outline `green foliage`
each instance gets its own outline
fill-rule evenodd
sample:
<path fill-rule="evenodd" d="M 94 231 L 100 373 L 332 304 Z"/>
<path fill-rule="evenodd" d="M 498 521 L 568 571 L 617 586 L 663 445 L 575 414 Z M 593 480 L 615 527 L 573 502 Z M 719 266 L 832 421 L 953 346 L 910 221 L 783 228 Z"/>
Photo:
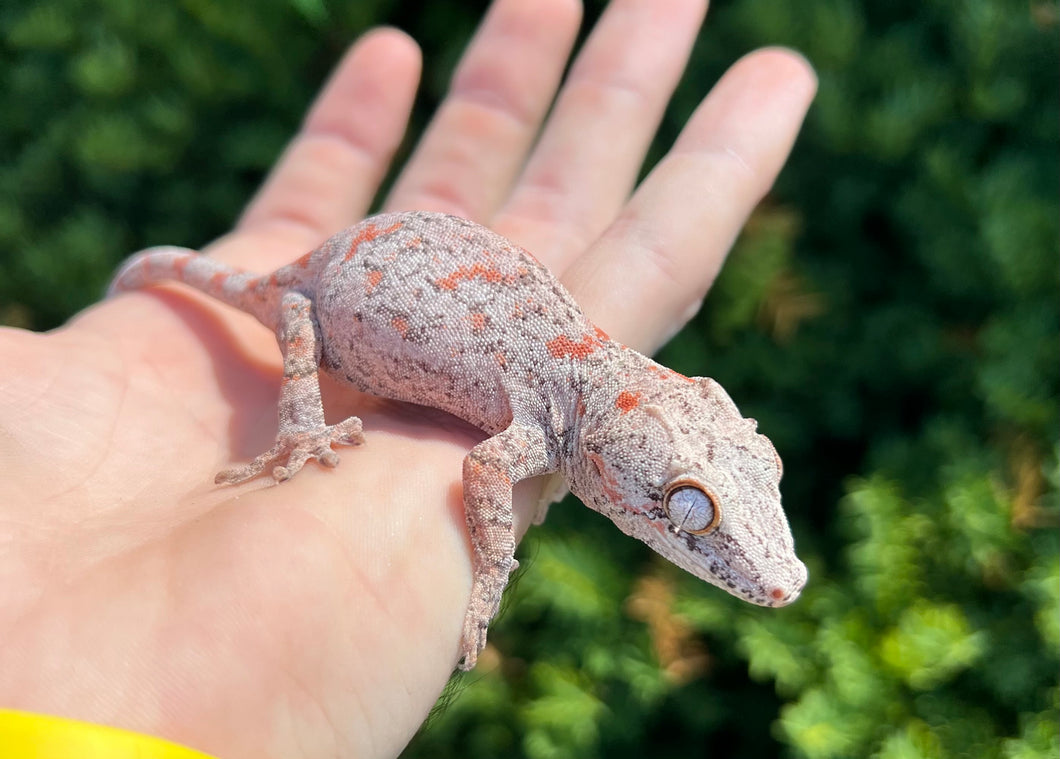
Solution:
<path fill-rule="evenodd" d="M 0 7 L 0 87 L 7 100 L 0 119 L 0 253 L 0 321 L 39 328 L 52 327 L 100 296 L 115 262 L 127 251 L 162 242 L 198 246 L 227 229 L 301 117 L 309 98 L 352 36 L 390 3 L 385 0 L 358 0 L 350 10 L 329 10 L 322 2 L 275 0 L 246 4 L 191 0 L 180 3 L 141 3 L 134 0 L 45 0 L 31 3 L 19 0 Z"/>
<path fill-rule="evenodd" d="M 752 609 L 670 567 L 573 502 L 558 506 L 521 548 L 524 567 L 477 672 L 458 679 L 406 756 L 699 756 L 737 756 L 1036 759 L 1060 754 L 1060 561 L 1058 557 L 1060 274 L 1058 263 L 1058 11 L 1055 1 L 993 0 L 858 3 L 853 0 L 724 0 L 717 2 L 653 154 L 658 157 L 723 68 L 752 47 L 783 43 L 801 49 L 820 71 L 820 94 L 790 165 L 745 231 L 700 316 L 665 350 L 663 360 L 683 372 L 716 376 L 774 440 L 785 458 L 785 502 L 812 578 L 802 600 L 783 610 Z M 346 42 L 371 23 L 397 23 L 422 42 L 429 63 L 416 129 L 439 95 L 481 8 L 454 2 L 263 0 L 257 3 L 16 0 L 0 9 L 0 86 L 8 97 L 0 128 L 0 321 L 46 329 L 93 300 L 125 251 L 158 242 L 198 244 L 229 226 Z"/>

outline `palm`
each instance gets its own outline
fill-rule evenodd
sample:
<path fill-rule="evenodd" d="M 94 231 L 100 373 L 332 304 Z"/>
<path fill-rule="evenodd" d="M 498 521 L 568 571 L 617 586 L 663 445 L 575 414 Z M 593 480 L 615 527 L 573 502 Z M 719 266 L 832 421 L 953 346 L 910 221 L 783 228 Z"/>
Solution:
<path fill-rule="evenodd" d="M 173 738 L 227 757 L 395 754 L 423 718 L 454 665 L 471 576 L 459 478 L 461 459 L 479 434 L 440 415 L 426 415 L 325 385 L 325 406 L 332 421 L 354 413 L 363 418 L 367 444 L 339 451 L 343 463 L 334 471 L 313 466 L 279 488 L 262 479 L 235 488 L 212 485 L 215 471 L 265 450 L 275 433 L 280 358 L 272 335 L 250 319 L 178 288 L 129 295 L 94 306 L 54 334 L 0 331 L 0 456 L 10 474 L 0 485 L 7 542 L 0 544 L 0 584 L 9 589 L 0 608 L 0 694 L 8 705 L 126 726 Z M 596 32 L 521 173 L 576 28 L 577 14 L 569 2 L 500 0 L 464 59 L 464 81 L 490 65 L 489 52 L 507 27 L 503 53 L 542 80 L 493 81 L 493 99 L 459 84 L 396 186 L 387 206 L 434 208 L 484 220 L 530 249 L 559 273 L 604 329 L 634 345 L 652 348 L 702 294 L 744 217 L 771 181 L 788 150 L 813 87 L 803 65 L 785 53 L 763 53 L 736 66 L 692 118 L 671 158 L 625 203 L 655 120 L 681 67 L 702 2 L 685 0 L 654 36 L 627 18 L 651 3 L 623 0 Z M 273 176 L 233 233 L 210 248 L 212 255 L 263 272 L 294 258 L 362 214 L 402 132 L 419 66 L 413 45 L 395 32 L 380 32 L 363 39 L 341 67 Z M 607 82 L 629 76 L 608 52 L 639 45 L 656 70 L 623 90 Z M 731 207 L 691 208 L 683 199 L 704 177 L 727 188 Z M 476 119 L 475 151 L 453 168 L 452 157 L 466 147 L 468 115 Z M 645 244 L 683 275 L 678 284 L 642 253 Z M 525 527 L 534 485 L 517 488 L 517 509 Z M 629 299 L 654 304 L 665 287 L 667 306 L 638 314 Z M 503 111 L 516 95 L 505 87 L 520 87 L 521 118 Z M 510 38 L 513 19 L 524 21 L 518 42 Z M 765 136 L 747 144 L 748 123 Z"/>
<path fill-rule="evenodd" d="M 169 731 L 201 731 L 218 712 L 225 713 L 224 732 L 257 740 L 258 715 L 281 708 L 302 688 L 314 693 L 344 693 L 355 679 L 431 680 L 437 693 L 454 661 L 461 620 L 459 613 L 425 637 L 418 626 L 465 604 L 470 581 L 459 492 L 460 463 L 473 431 L 416 421 L 396 407 L 345 397 L 328 415 L 360 414 L 371 433 L 367 446 L 343 451 L 343 466 L 272 487 L 264 479 L 236 489 L 213 486 L 214 470 L 266 448 L 274 434 L 278 365 L 275 343 L 265 329 L 178 295 L 110 302 L 85 313 L 68 328 L 48 337 L 8 332 L 5 355 L 17 357 L 3 377 L 6 428 L 15 432 L 9 466 L 22 475 L 3 496 L 19 552 L 4 551 L 5 586 L 20 591 L 3 609 L 8 650 L 34 651 L 87 665 L 113 689 L 137 699 L 95 719 L 136 718 L 135 711 L 163 708 Z M 43 675 L 32 656 L 4 665 L 4 682 L 30 704 L 70 685 L 68 670 Z M 409 727 L 391 720 L 391 703 L 360 716 L 394 732 L 392 743 Z M 57 639 L 40 631 L 43 621 L 66 631 Z M 32 426 L 16 423 L 32 407 Z M 401 705 L 405 712 L 429 707 L 429 703 Z M 166 693 L 176 680 L 180 693 Z"/>

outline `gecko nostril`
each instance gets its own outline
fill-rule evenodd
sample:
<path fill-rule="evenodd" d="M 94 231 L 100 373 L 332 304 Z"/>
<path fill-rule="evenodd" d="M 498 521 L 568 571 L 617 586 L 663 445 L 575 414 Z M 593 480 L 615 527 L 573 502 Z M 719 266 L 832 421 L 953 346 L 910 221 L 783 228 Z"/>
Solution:
<path fill-rule="evenodd" d="M 780 601 L 784 599 L 787 594 L 785 592 L 782 588 L 777 587 L 772 590 L 769 595 L 772 599 L 776 601 Z"/>

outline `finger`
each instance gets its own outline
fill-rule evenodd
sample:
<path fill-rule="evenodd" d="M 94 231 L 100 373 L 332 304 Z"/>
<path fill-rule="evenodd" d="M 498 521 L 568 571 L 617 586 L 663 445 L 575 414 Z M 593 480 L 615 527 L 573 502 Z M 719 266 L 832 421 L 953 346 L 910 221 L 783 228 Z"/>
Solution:
<path fill-rule="evenodd" d="M 489 11 L 458 66 L 448 94 L 385 205 L 390 210 L 424 209 L 448 212 L 479 220 L 487 220 L 510 190 L 511 183 L 521 167 L 556 90 L 580 23 L 581 7 L 577 0 L 497 0 Z"/>
<path fill-rule="evenodd" d="M 557 271 L 588 247 L 614 218 L 627 199 L 669 99 L 683 71 L 706 10 L 706 0 L 615 0 L 607 9 L 574 64 L 539 143 L 495 226 L 521 243 Z"/>
<path fill-rule="evenodd" d="M 745 56 L 727 72 L 696 111 L 671 150 L 644 181 L 617 220 L 587 254 L 574 263 L 566 273 L 565 282 L 598 325 L 635 348 L 651 351 L 692 317 L 749 213 L 772 185 L 790 151 L 816 88 L 816 76 L 803 58 L 786 50 L 766 49 Z"/>
<path fill-rule="evenodd" d="M 249 235 L 260 239 L 262 244 L 251 265 L 259 269 L 281 264 L 364 215 L 403 135 L 419 78 L 420 58 L 418 47 L 407 35 L 391 28 L 367 32 L 346 54 L 313 105 L 300 130 L 288 146 L 281 159 L 239 221 L 234 234 L 245 239 Z"/>

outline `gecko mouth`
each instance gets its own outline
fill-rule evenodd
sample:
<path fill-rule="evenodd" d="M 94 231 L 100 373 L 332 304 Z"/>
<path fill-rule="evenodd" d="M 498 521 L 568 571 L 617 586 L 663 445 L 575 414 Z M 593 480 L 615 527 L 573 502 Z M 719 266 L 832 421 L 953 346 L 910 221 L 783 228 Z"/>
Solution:
<path fill-rule="evenodd" d="M 682 552 L 667 558 L 698 577 L 726 591 L 755 605 L 774 608 L 786 606 L 798 599 L 807 581 L 808 575 L 806 566 L 791 553 L 782 562 L 773 558 L 753 562 L 727 534 L 718 532 L 711 541 L 702 541 L 687 533 L 681 533 L 689 553 L 708 559 L 705 563 L 687 561 Z M 722 557 L 717 550 L 711 550 L 714 541 L 722 541 L 731 557 Z"/>

